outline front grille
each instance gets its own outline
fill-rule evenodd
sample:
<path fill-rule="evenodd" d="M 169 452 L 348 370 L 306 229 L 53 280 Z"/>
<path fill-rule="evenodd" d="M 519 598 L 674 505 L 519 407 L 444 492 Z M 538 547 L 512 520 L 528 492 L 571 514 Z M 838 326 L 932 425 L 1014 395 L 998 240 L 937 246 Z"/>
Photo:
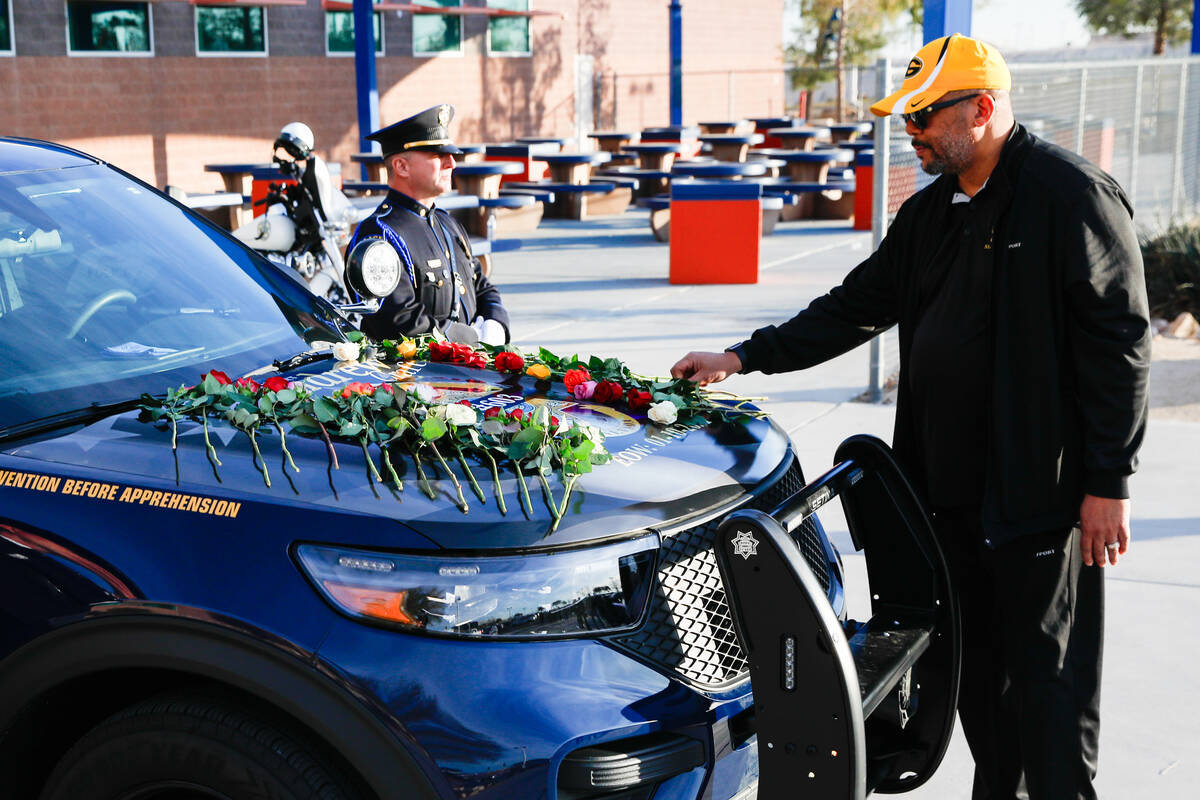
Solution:
<path fill-rule="evenodd" d="M 713 550 L 714 538 L 723 516 L 665 537 L 660 552 L 657 578 L 646 623 L 632 634 L 611 639 L 613 644 L 699 688 L 717 689 L 744 679 L 748 669 L 746 658 L 738 641 Z M 820 536 L 810 518 L 794 534 L 808 566 L 827 594 L 830 586 L 829 563 Z M 783 477 L 764 492 L 750 499 L 741 507 L 769 511 L 804 486 L 799 463 L 794 461 Z"/>

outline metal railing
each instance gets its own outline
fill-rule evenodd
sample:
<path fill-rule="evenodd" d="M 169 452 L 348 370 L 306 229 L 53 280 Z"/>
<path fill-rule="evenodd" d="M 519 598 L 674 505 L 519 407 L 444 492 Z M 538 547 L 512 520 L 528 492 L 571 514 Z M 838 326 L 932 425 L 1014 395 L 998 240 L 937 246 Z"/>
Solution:
<path fill-rule="evenodd" d="M 1012 100 L 1016 119 L 1038 136 L 1081 154 L 1107 171 L 1122 186 L 1133 205 L 1136 223 L 1143 232 L 1163 229 L 1175 221 L 1200 214 L 1200 84 L 1200 57 L 1143 59 L 1115 62 L 1009 63 L 1013 78 Z M 905 199 L 935 179 L 923 172 L 902 125 L 893 120 L 876 120 L 876 135 L 874 239 L 877 247 L 891 219 Z M 894 330 L 872 340 L 868 392 L 873 400 L 881 399 L 884 380 L 898 368 L 898 347 Z M 864 71 L 861 87 L 866 97 L 884 97 L 903 80 L 903 66 L 881 59 L 872 70 Z"/>

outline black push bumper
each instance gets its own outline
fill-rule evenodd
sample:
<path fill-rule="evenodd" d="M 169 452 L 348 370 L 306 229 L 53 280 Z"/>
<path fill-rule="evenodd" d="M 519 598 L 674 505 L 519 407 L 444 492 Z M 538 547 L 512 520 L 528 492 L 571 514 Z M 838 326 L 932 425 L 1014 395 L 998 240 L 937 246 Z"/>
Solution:
<path fill-rule="evenodd" d="M 718 530 L 716 551 L 741 640 L 750 661 L 760 765 L 759 799 L 859 800 L 871 791 L 904 792 L 925 782 L 940 763 L 953 728 L 959 673 L 959 625 L 944 558 L 923 508 L 885 443 L 872 437 L 856 435 L 837 448 L 835 467 L 768 513 L 747 510 L 731 513 Z M 841 499 L 855 548 L 864 551 L 872 596 L 872 617 L 868 622 L 839 621 L 789 533 L 836 495 Z"/>

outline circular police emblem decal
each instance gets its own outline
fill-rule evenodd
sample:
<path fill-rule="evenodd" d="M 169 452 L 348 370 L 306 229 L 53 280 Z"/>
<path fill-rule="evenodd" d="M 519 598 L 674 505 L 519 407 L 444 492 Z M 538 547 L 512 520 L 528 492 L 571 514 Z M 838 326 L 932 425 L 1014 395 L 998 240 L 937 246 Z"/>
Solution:
<path fill-rule="evenodd" d="M 914 56 L 909 63 L 905 75 L 905 79 L 910 78 L 917 74 L 924 66 L 922 59 Z"/>
<path fill-rule="evenodd" d="M 581 425 L 589 425 L 598 429 L 607 437 L 618 437 L 632 434 L 640 430 L 642 426 L 637 420 L 618 410 L 607 406 L 578 401 L 556 400 L 545 398 L 530 398 L 524 405 L 531 407 L 547 405 L 553 415 L 565 417 Z"/>
<path fill-rule="evenodd" d="M 440 126 L 445 127 L 450 123 L 450 109 L 448 105 L 443 105 L 439 107 L 437 119 Z"/>
<path fill-rule="evenodd" d="M 456 403 L 462 400 L 476 400 L 498 393 L 503 387 L 480 380 L 467 379 L 459 381 L 420 381 L 420 383 L 433 391 L 432 401 L 436 403 Z M 415 391 L 415 382 L 402 382 L 400 386 L 408 391 Z"/>

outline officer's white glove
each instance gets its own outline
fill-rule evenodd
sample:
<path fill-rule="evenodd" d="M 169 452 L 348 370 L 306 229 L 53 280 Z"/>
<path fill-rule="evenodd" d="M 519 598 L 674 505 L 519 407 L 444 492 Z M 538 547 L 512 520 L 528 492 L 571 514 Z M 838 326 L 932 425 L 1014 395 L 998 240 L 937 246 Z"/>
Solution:
<path fill-rule="evenodd" d="M 475 319 L 471 326 L 478 334 L 480 341 L 493 346 L 504 345 L 507 340 L 507 336 L 504 326 L 495 320 L 484 318 L 480 316 Z"/>

